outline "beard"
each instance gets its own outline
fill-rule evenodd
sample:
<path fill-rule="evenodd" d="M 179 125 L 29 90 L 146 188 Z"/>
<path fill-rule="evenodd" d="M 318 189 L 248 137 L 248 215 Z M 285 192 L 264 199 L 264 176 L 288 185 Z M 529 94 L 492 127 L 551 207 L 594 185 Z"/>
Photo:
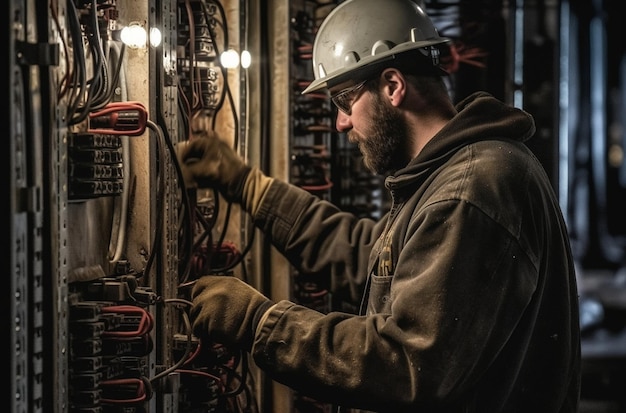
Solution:
<path fill-rule="evenodd" d="M 407 165 L 411 158 L 408 150 L 409 136 L 409 128 L 397 109 L 382 100 L 378 94 L 373 94 L 373 115 L 370 125 L 369 137 L 361 139 L 353 139 L 358 135 L 352 130 L 348 132 L 351 141 L 356 141 L 363 156 L 364 165 L 372 172 L 381 175 L 391 174 Z"/>

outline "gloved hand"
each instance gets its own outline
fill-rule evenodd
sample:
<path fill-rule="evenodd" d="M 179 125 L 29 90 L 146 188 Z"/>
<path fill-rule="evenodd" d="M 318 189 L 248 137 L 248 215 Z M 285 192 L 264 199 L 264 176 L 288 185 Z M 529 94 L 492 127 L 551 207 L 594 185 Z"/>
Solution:
<path fill-rule="evenodd" d="M 213 275 L 207 275 L 200 278 L 192 289 L 192 299 L 193 303 L 190 313 L 192 321 L 194 335 L 199 338 L 208 340 L 212 342 L 240 348 L 250 352 L 252 347 L 256 329 L 260 319 L 274 302 L 243 281 L 233 276 Z"/>
<path fill-rule="evenodd" d="M 199 187 L 203 188 L 216 187 L 227 201 L 240 203 L 249 212 L 254 215 L 265 191 L 273 179 L 265 175 L 257 168 L 246 165 L 241 157 L 224 141 L 215 132 L 208 130 L 203 130 L 194 133 L 190 140 L 178 143 L 176 148 L 177 158 L 181 168 L 186 187 L 191 188 Z"/>
<path fill-rule="evenodd" d="M 233 149 L 212 130 L 201 130 L 194 133 L 190 139 L 176 144 L 177 156 L 183 175 L 186 186 L 192 188 L 198 187 L 203 188 L 216 187 L 227 198 L 234 198 L 241 194 L 245 178 L 250 169 Z"/>

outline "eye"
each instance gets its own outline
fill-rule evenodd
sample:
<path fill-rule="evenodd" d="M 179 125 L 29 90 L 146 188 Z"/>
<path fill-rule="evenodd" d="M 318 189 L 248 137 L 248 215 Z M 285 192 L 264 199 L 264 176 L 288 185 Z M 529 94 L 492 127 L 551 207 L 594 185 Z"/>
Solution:
<path fill-rule="evenodd" d="M 332 96 L 331 97 L 332 102 L 337 106 L 337 108 L 348 115 L 351 115 L 351 107 L 354 100 L 357 96 L 357 93 L 363 88 L 367 81 L 367 80 L 352 87 L 343 90 Z"/>

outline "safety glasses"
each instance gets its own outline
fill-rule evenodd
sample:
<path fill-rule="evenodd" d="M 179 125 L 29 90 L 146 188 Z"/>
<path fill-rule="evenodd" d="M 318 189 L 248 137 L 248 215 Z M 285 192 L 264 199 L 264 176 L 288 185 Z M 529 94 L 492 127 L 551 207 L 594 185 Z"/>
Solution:
<path fill-rule="evenodd" d="M 342 90 L 335 95 L 331 95 L 331 99 L 333 103 L 337 106 L 337 108 L 346 114 L 351 116 L 351 109 L 354 102 L 358 97 L 359 93 L 363 88 L 367 82 L 366 80 L 361 82 L 354 86 Z"/>

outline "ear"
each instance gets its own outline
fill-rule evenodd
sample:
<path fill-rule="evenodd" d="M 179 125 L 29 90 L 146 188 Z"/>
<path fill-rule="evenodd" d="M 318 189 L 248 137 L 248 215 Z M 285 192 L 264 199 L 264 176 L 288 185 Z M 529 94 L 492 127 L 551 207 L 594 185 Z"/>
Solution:
<path fill-rule="evenodd" d="M 407 81 L 402 72 L 395 68 L 387 68 L 382 72 L 381 77 L 383 84 L 383 95 L 389 100 L 390 104 L 396 107 L 400 106 L 406 96 L 407 90 Z"/>

